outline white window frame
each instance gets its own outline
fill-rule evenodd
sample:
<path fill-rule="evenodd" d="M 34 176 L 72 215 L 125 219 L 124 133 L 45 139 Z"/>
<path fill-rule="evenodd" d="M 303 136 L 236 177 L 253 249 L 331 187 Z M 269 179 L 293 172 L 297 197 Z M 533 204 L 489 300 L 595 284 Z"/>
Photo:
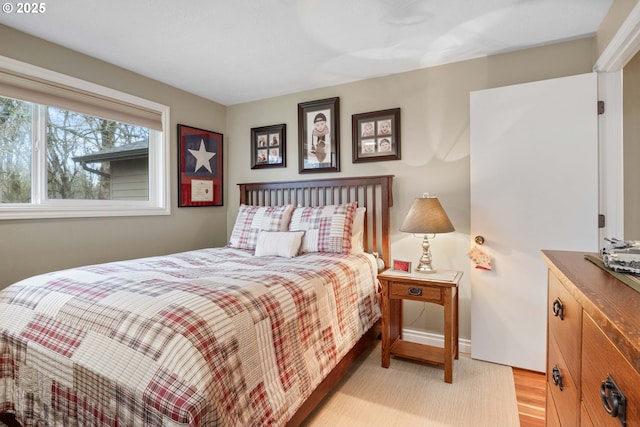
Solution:
<path fill-rule="evenodd" d="M 0 67 L 10 71 L 60 84 L 158 112 L 162 118 L 162 131 L 149 130 L 149 200 L 144 201 L 114 200 L 56 200 L 47 198 L 46 155 L 44 132 L 44 123 L 38 129 L 34 129 L 34 144 L 32 148 L 32 203 L 0 203 L 0 220 L 19 219 L 128 216 L 167 215 L 171 214 L 170 181 L 170 108 L 165 105 L 66 75 L 1 56 L 0 57 Z"/>

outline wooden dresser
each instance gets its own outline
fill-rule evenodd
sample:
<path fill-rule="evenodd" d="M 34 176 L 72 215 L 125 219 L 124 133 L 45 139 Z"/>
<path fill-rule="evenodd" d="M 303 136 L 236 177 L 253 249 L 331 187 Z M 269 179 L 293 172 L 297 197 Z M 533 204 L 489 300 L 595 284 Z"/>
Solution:
<path fill-rule="evenodd" d="M 631 288 L 585 258 L 585 253 L 562 251 L 543 251 L 543 257 L 548 266 L 547 396 L 546 409 L 546 426 L 580 427 L 640 427 L 640 293 Z"/>

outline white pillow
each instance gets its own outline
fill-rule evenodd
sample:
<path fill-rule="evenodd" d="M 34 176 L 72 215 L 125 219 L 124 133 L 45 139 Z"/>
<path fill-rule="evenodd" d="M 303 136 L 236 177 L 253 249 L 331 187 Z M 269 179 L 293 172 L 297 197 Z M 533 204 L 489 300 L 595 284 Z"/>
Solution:
<path fill-rule="evenodd" d="M 303 236 L 304 236 L 304 231 L 281 232 L 267 231 L 260 231 L 258 235 L 255 250 L 255 256 L 261 257 L 264 256 L 275 256 L 291 258 L 296 256 L 299 252 Z"/>
<path fill-rule="evenodd" d="M 358 207 L 355 212 L 353 222 L 351 237 L 351 252 L 349 253 L 356 254 L 363 253 L 364 251 L 363 241 L 364 235 L 364 222 L 366 210 L 366 207 Z"/>

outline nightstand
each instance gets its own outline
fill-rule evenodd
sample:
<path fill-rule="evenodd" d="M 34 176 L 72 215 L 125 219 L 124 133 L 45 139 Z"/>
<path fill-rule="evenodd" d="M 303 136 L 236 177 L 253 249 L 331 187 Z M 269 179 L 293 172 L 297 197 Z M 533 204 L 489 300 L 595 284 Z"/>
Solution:
<path fill-rule="evenodd" d="M 398 356 L 429 363 L 444 365 L 444 381 L 452 384 L 453 370 L 453 358 L 458 359 L 459 354 L 458 343 L 458 286 L 463 272 L 448 270 L 439 270 L 434 273 L 407 273 L 402 271 L 386 270 L 378 275 L 382 288 L 382 367 L 389 368 L 391 355 Z M 403 310 L 402 303 L 404 299 L 438 304 L 444 307 L 444 347 L 438 347 L 402 340 L 402 326 Z"/>

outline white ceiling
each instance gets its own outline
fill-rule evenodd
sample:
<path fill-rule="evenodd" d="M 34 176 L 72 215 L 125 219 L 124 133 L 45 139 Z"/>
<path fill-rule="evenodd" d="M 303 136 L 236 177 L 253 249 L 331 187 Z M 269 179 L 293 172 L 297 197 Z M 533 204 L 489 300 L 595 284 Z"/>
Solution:
<path fill-rule="evenodd" d="M 88 0 L 45 1 L 46 11 L 41 14 L 0 13 L 0 23 L 122 67 L 225 105 L 229 105 L 406 71 L 575 38 L 594 34 L 613 0 Z"/>

